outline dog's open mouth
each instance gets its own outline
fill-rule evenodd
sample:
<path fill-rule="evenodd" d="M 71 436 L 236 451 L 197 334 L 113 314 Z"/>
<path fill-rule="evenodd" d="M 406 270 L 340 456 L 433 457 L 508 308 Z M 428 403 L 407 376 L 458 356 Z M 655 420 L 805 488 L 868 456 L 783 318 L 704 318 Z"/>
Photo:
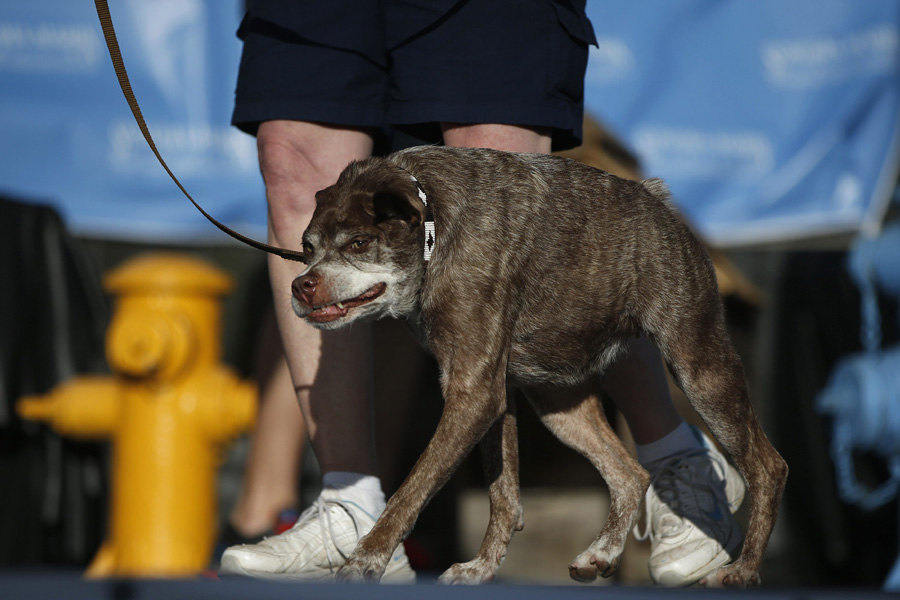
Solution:
<path fill-rule="evenodd" d="M 317 307 L 307 314 L 305 318 L 316 323 L 326 323 L 342 318 L 347 315 L 350 309 L 369 303 L 384 293 L 386 287 L 386 283 L 382 282 L 377 284 L 362 294 L 354 298 L 341 301 L 323 306 Z"/>

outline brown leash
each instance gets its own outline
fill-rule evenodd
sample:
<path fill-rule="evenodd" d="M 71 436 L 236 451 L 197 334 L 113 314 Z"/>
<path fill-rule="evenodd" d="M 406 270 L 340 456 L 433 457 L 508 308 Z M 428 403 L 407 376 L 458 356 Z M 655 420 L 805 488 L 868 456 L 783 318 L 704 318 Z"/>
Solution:
<path fill-rule="evenodd" d="M 250 246 L 273 254 L 285 259 L 294 261 L 305 262 L 303 255 L 299 252 L 269 245 L 247 237 L 231 229 L 211 216 L 194 200 L 167 165 L 157 148 L 152 138 L 132 89 L 119 48 L 108 5 L 106 0 L 95 0 L 95 5 L 112 62 L 121 88 L 136 121 L 145 139 L 162 166 L 181 191 L 200 212 L 213 224 L 226 234 Z"/>

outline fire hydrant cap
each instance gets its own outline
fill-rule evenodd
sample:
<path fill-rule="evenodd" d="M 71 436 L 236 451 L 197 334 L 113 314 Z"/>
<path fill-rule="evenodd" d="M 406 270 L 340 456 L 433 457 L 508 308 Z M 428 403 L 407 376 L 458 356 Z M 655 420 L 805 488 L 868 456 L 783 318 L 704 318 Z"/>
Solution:
<path fill-rule="evenodd" d="M 107 291 L 115 295 L 165 291 L 183 294 L 222 295 L 230 291 L 233 285 L 232 280 L 226 272 L 204 260 L 173 253 L 152 253 L 132 259 L 123 265 L 110 271 L 104 278 L 104 286 Z"/>

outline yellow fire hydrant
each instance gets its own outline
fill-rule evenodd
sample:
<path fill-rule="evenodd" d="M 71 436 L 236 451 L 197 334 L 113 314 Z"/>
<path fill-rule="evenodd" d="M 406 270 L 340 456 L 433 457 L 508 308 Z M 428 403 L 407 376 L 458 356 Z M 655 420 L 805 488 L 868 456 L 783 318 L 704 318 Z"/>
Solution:
<path fill-rule="evenodd" d="M 63 384 L 43 397 L 24 397 L 17 406 L 23 418 L 45 421 L 63 436 L 112 440 L 110 524 L 106 539 L 86 572 L 87 577 L 183 577 L 198 574 L 208 566 L 216 533 L 216 476 L 225 443 L 254 425 L 257 394 L 255 385 L 240 380 L 221 361 L 221 297 L 233 287 L 228 275 L 204 262 L 176 254 L 150 254 L 133 260 L 111 271 L 104 279 L 104 288 L 116 298 L 113 319 L 106 336 L 106 354 L 113 376 L 84 376 Z"/>

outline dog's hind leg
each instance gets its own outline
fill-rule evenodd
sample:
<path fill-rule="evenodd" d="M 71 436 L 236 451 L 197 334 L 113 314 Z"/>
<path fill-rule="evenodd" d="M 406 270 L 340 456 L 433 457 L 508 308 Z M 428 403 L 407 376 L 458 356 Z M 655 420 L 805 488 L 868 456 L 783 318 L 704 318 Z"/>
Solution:
<path fill-rule="evenodd" d="M 742 587 L 759 584 L 758 573 L 765 547 L 775 521 L 787 475 L 787 465 L 768 440 L 759 423 L 749 398 L 743 367 L 728 338 L 718 297 L 710 298 L 706 304 L 699 295 L 695 295 L 694 309 L 689 319 L 667 319 L 666 326 L 651 334 L 655 338 L 677 381 L 718 442 L 724 447 L 747 483 L 750 506 L 749 522 L 742 550 L 736 561 L 724 567 L 701 583 Z"/>
<path fill-rule="evenodd" d="M 593 543 L 569 564 L 570 576 L 575 580 L 585 582 L 593 581 L 599 575 L 609 577 L 616 571 L 628 535 L 634 525 L 644 495 L 649 484 L 649 475 L 628 452 L 608 423 L 596 394 L 587 383 L 579 388 L 528 390 L 526 394 L 544 425 L 564 443 L 584 455 L 597 468 L 609 487 L 611 498 L 611 506 L 606 523 Z"/>
<path fill-rule="evenodd" d="M 520 531 L 524 525 L 519 490 L 517 432 L 515 411 L 514 390 L 507 390 L 507 409 L 504 415 L 497 420 L 479 444 L 486 478 L 489 485 L 490 517 L 486 533 L 477 556 L 470 562 L 453 564 L 439 579 L 439 583 L 454 584 L 478 584 L 492 580 L 506 555 L 508 547 L 514 531 Z"/>

